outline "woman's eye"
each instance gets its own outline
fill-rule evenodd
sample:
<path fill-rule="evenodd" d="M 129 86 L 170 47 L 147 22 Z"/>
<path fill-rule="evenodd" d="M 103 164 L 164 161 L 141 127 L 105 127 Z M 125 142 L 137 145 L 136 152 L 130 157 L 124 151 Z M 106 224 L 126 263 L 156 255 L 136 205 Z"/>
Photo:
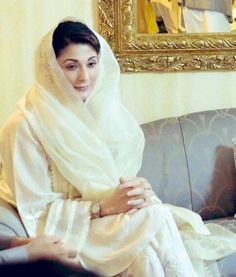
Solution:
<path fill-rule="evenodd" d="M 70 70 L 74 70 L 78 67 L 74 64 L 69 64 L 71 65 L 67 65 L 66 68 L 66 69 Z"/>
<path fill-rule="evenodd" d="M 90 67 L 92 67 L 96 66 L 97 62 L 95 61 L 91 62 L 87 65 Z"/>

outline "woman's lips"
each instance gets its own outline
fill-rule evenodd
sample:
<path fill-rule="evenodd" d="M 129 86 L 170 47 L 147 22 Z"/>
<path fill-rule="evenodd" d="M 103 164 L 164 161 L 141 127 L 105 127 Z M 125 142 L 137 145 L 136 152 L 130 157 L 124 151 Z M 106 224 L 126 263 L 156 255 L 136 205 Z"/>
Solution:
<path fill-rule="evenodd" d="M 75 87 L 76 90 L 83 92 L 87 91 L 89 87 L 88 85 L 84 86 Z"/>

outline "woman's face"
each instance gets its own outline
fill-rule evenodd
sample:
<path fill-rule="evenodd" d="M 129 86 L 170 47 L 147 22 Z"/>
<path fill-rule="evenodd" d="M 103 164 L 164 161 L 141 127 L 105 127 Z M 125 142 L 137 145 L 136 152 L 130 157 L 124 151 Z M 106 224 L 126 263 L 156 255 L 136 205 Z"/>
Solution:
<path fill-rule="evenodd" d="M 57 59 L 57 60 L 65 75 L 68 80 L 81 97 L 84 102 L 85 102 L 91 93 L 93 89 L 98 76 L 99 69 L 98 64 L 98 57 L 97 53 L 93 47 L 88 44 L 84 44 L 80 43 L 76 44 L 72 43 L 63 49 L 62 49 Z"/>

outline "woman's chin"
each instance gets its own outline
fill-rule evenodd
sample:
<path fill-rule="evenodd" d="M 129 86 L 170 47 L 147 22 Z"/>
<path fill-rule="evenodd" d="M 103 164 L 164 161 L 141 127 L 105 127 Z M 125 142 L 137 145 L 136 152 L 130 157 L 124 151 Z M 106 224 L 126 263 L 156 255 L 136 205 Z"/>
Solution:
<path fill-rule="evenodd" d="M 81 99 L 85 102 L 89 96 L 90 95 L 90 91 L 89 90 L 87 91 L 78 91 L 77 89 L 78 95 L 80 95 Z"/>

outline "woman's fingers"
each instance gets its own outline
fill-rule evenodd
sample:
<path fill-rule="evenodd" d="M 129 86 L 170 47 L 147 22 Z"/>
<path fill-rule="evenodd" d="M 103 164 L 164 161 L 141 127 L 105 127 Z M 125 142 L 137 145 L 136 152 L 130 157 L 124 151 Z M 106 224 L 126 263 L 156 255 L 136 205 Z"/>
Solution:
<path fill-rule="evenodd" d="M 151 185 L 143 178 L 136 178 L 132 180 L 126 181 L 125 180 L 122 176 L 120 179 L 120 183 L 119 188 L 121 189 L 137 187 L 141 187 L 147 189 L 151 189 Z"/>
<path fill-rule="evenodd" d="M 127 181 L 124 177 L 120 177 L 119 182 L 120 182 L 117 188 L 111 196 L 105 199 L 100 202 L 101 208 L 101 216 L 117 214 L 129 212 L 132 210 L 132 212 L 136 211 L 142 207 L 144 202 L 148 201 L 148 195 L 147 191 L 151 191 L 151 187 L 149 183 L 143 178 L 135 178 L 131 180 Z"/>
<path fill-rule="evenodd" d="M 154 193 L 148 186 L 148 188 L 141 186 L 143 187 L 134 187 L 127 192 L 127 196 L 131 197 L 134 196 L 140 196 L 140 198 L 142 198 L 146 200 L 150 197 L 154 195 Z"/>
<path fill-rule="evenodd" d="M 145 193 L 145 189 L 143 188 L 134 188 L 132 189 L 127 192 L 127 196 L 132 196 L 143 195 Z"/>
<path fill-rule="evenodd" d="M 121 184 L 126 182 L 126 181 L 124 177 L 123 176 L 119 178 L 120 185 Z"/>
<path fill-rule="evenodd" d="M 127 205 L 130 206 L 137 206 L 143 204 L 145 200 L 143 198 L 139 198 L 137 199 L 132 199 L 128 200 Z"/>
<path fill-rule="evenodd" d="M 130 182 L 127 182 L 119 184 L 119 188 L 122 189 L 131 188 L 135 185 L 134 184 Z"/>
<path fill-rule="evenodd" d="M 137 209 L 139 208 L 133 208 L 131 209 L 126 213 L 130 214 L 134 213 L 139 210 Z"/>
<path fill-rule="evenodd" d="M 119 182 L 120 180 L 119 189 L 125 189 L 125 193 L 128 198 L 127 202 L 126 202 L 128 207 L 131 207 L 125 212 L 129 214 L 130 214 L 134 213 L 140 209 L 141 209 L 152 204 L 152 198 L 155 194 L 151 186 L 146 179 L 138 177 L 128 181 L 126 181 L 124 177 L 119 178 Z"/>

